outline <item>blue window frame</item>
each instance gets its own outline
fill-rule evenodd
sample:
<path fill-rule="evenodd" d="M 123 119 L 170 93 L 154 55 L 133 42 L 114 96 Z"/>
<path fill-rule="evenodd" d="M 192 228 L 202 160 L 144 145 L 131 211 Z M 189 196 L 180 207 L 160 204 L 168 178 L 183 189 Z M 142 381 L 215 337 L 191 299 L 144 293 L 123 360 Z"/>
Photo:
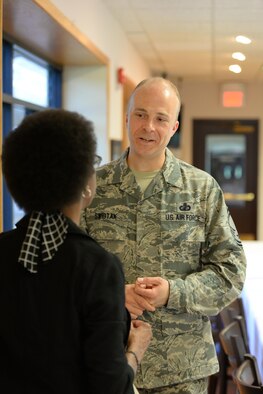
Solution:
<path fill-rule="evenodd" d="M 3 139 L 14 128 L 19 124 L 24 117 L 33 112 L 42 110 L 48 108 L 60 108 L 62 104 L 62 69 L 49 63 L 4 38 L 3 43 L 3 53 L 2 55 L 3 63 Z M 12 229 L 17 221 L 24 215 L 24 212 L 17 207 L 10 194 L 4 180 L 3 181 L 3 227 L 4 231 Z M 20 81 L 22 83 L 30 73 L 31 68 L 34 78 L 40 82 L 37 86 L 41 85 L 41 90 L 46 89 L 44 93 L 47 98 L 31 97 L 28 94 L 28 90 L 25 86 L 23 97 L 23 86 L 19 86 Z M 20 59 L 20 65 L 18 61 L 18 69 L 14 62 Z M 45 85 L 45 70 L 47 76 Z M 35 83 L 33 88 L 32 93 L 35 89 Z M 38 70 L 41 70 L 38 76 Z M 14 82 L 16 85 L 14 89 Z M 15 96 L 13 93 L 15 90 Z"/>

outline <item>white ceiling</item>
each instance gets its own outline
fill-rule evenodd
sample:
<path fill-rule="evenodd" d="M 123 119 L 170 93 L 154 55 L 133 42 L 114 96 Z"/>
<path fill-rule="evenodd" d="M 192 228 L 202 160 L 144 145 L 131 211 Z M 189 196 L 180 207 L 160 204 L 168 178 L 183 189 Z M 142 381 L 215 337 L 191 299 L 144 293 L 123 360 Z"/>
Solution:
<path fill-rule="evenodd" d="M 133 43 L 137 50 L 149 65 L 153 74 L 161 75 L 165 73 L 169 79 L 224 81 L 263 81 L 263 0 L 101 0 L 119 22 L 129 39 Z M 249 45 L 238 44 L 235 40 L 236 35 L 247 35 L 253 42 Z M 232 53 L 237 51 L 245 54 L 247 59 L 243 62 L 232 59 Z M 243 71 L 239 74 L 234 74 L 227 69 L 232 64 L 239 64 Z"/>

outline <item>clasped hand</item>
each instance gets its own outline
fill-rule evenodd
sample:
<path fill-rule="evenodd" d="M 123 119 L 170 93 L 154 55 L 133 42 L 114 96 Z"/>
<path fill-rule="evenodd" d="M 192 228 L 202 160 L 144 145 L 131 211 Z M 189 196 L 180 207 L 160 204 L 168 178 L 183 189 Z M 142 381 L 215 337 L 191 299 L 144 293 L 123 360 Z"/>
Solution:
<path fill-rule="evenodd" d="M 146 277 L 144 278 L 137 278 L 135 284 L 130 284 L 125 286 L 126 306 L 129 311 L 131 315 L 132 319 L 136 319 L 138 316 L 142 315 L 145 310 L 149 311 L 154 312 L 156 308 L 162 306 L 166 305 L 168 300 L 169 294 L 169 283 L 167 280 L 160 277 Z"/>

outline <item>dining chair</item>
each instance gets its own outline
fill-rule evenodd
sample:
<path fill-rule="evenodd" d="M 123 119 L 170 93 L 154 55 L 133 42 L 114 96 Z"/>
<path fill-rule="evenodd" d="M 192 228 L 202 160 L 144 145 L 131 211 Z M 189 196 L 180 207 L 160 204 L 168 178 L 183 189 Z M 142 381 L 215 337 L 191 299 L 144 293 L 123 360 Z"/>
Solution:
<path fill-rule="evenodd" d="M 237 298 L 228 306 L 234 309 L 236 313 L 236 315 L 240 315 L 244 317 L 245 320 L 245 314 L 244 310 L 243 299 L 240 297 Z"/>
<path fill-rule="evenodd" d="M 217 355 L 219 363 L 219 372 L 209 377 L 208 394 L 226 394 L 228 383 L 233 380 L 232 375 L 236 367 L 235 363 L 234 365 L 229 362 L 228 354 L 230 350 L 226 351 L 223 346 L 222 341 L 220 338 L 220 332 L 232 322 L 237 321 L 239 328 L 232 335 L 242 335 L 242 342 L 244 343 L 244 347 L 241 346 L 240 353 L 239 350 L 239 340 L 235 339 L 231 339 L 233 349 L 233 346 L 238 359 L 238 365 L 243 361 L 243 356 L 246 352 L 249 353 L 248 339 L 244 313 L 243 302 L 241 298 L 238 298 L 225 308 L 217 315 L 210 318 L 213 336 L 217 352 Z"/>
<path fill-rule="evenodd" d="M 226 307 L 221 311 L 219 315 L 222 323 L 222 326 L 225 327 L 227 326 L 235 320 L 238 320 L 241 330 L 244 341 L 245 342 L 246 352 L 249 353 L 249 346 L 245 315 L 244 311 L 243 302 L 241 298 L 237 298 L 237 299 L 233 301 L 230 305 Z"/>
<path fill-rule="evenodd" d="M 220 331 L 219 335 L 223 350 L 227 357 L 229 365 L 229 374 L 230 372 L 232 382 L 236 385 L 236 393 L 238 393 L 237 385 L 234 377 L 237 369 L 242 363 L 244 361 L 244 357 L 247 352 L 246 347 L 244 340 L 239 320 L 235 320 Z"/>
<path fill-rule="evenodd" d="M 244 356 L 247 352 L 247 350 L 242 331 L 241 325 L 239 320 L 235 320 L 220 331 L 219 336 L 223 349 L 228 358 L 230 364 L 234 370 L 241 365 L 244 359 Z"/>
<path fill-rule="evenodd" d="M 237 321 L 239 324 L 241 331 L 244 342 L 245 348 L 247 353 L 250 353 L 248 337 L 247 329 L 245 319 L 242 315 L 237 315 L 234 317 L 234 321 Z"/>
<path fill-rule="evenodd" d="M 263 393 L 263 388 L 260 376 L 256 357 L 250 354 L 245 354 L 244 360 L 241 364 L 237 369 L 234 377 L 238 390 L 240 394 L 256 394 Z"/>
<path fill-rule="evenodd" d="M 213 337 L 216 349 L 219 365 L 219 372 L 214 374 L 209 377 L 208 394 L 225 394 L 227 391 L 227 386 L 230 379 L 232 380 L 232 376 L 229 370 L 229 363 L 226 355 L 222 347 L 219 336 L 220 331 L 223 329 L 222 321 L 219 315 L 210 317 L 211 324 Z"/>
<path fill-rule="evenodd" d="M 238 314 L 235 308 L 228 306 L 229 307 L 225 307 L 219 314 L 222 321 L 222 325 L 225 327 L 231 323 Z"/>

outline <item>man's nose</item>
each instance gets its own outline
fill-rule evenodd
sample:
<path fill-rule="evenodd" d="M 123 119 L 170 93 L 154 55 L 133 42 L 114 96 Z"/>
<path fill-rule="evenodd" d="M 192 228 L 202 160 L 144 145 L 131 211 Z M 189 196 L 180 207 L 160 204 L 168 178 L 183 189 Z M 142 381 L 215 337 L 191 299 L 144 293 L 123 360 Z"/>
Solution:
<path fill-rule="evenodd" d="M 153 130 L 154 130 L 154 119 L 151 118 L 147 118 L 145 121 L 144 126 L 145 130 L 149 132 Z"/>

